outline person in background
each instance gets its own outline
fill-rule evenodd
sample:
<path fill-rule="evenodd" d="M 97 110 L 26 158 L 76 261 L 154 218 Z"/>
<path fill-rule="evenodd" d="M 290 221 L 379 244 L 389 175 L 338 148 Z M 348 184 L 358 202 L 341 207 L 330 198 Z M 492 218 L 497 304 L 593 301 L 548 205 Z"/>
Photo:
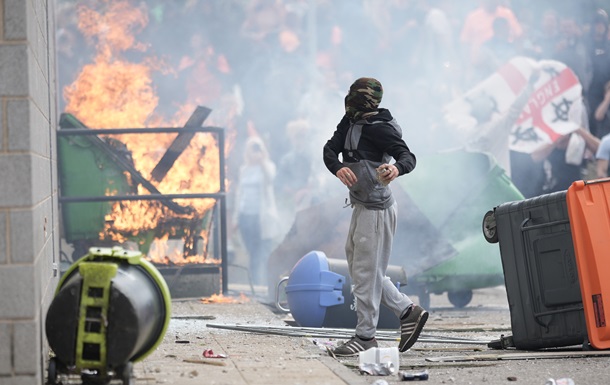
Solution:
<path fill-rule="evenodd" d="M 454 29 L 448 14 L 448 10 L 451 6 L 447 0 L 417 0 L 416 5 L 423 17 L 423 22 L 420 29 L 420 34 L 410 55 L 411 67 L 416 75 L 416 80 L 409 83 L 414 84 L 419 83 L 430 90 L 426 91 L 432 96 L 436 104 L 450 102 L 458 92 L 460 64 L 458 58 L 459 53 L 455 43 Z M 416 98 L 421 98 L 421 93 L 415 91 Z M 431 103 L 427 99 L 424 103 Z"/>
<path fill-rule="evenodd" d="M 518 50 L 514 41 L 510 39 L 510 25 L 508 19 L 502 17 L 498 17 L 493 22 L 493 37 L 482 44 L 474 63 L 478 76 L 484 78 L 492 74 L 511 59 L 518 54 Z"/>
<path fill-rule="evenodd" d="M 604 92 L 603 97 L 601 101 L 597 106 L 594 111 L 594 118 L 596 122 L 601 122 L 606 121 L 607 123 L 610 119 L 608 115 L 610 104 L 610 80 L 604 85 Z"/>
<path fill-rule="evenodd" d="M 608 99 L 607 97 L 608 83 L 610 80 L 610 43 L 608 39 L 609 20 L 606 12 L 602 9 L 598 9 L 595 14 L 590 37 L 587 42 L 589 46 L 589 54 L 592 64 L 592 80 L 587 98 L 590 114 L 589 126 L 593 134 L 599 138 L 601 138 L 610 132 L 610 120 L 606 115 Z M 599 114 L 597 110 L 604 111 Z M 599 108 L 605 103 L 605 107 Z"/>
<path fill-rule="evenodd" d="M 592 70 L 591 60 L 588 54 L 583 35 L 582 29 L 574 15 L 565 13 L 559 20 L 559 36 L 554 50 L 550 59 L 559 61 L 567 65 L 575 74 L 578 78 L 582 86 L 582 95 L 586 98 L 590 88 L 593 73 Z"/>
<path fill-rule="evenodd" d="M 596 178 L 606 178 L 610 175 L 609 171 L 610 161 L 610 134 L 608 134 L 601 139 L 601 140 L 597 151 L 595 155 L 596 161 Z"/>
<path fill-rule="evenodd" d="M 398 177 L 412 171 L 416 164 L 416 158 L 402 138 L 402 131 L 388 109 L 378 108 L 384 92 L 381 83 L 373 78 L 359 78 L 351 86 L 345 100 L 345 113 L 332 136 L 323 147 L 323 159 L 327 169 L 348 187 L 352 213 L 345 249 L 356 305 L 357 321 L 355 336 L 330 352 L 335 356 L 353 356 L 378 345 L 375 337 L 380 305 L 385 305 L 400 318 L 401 330 L 399 349 L 403 353 L 416 342 L 428 317 L 428 312 L 414 303 L 407 295 L 399 291 L 386 275 L 397 221 L 397 206 L 389 184 Z M 390 164 L 392 158 L 396 161 Z"/>
<path fill-rule="evenodd" d="M 604 178 L 609 176 L 608 169 L 610 157 L 610 134 L 607 134 L 602 137 L 598 148 L 595 155 L 596 163 L 596 178 Z M 605 91 L 603 100 L 595 110 L 595 121 L 609 120 L 608 113 L 610 105 L 610 81 L 605 86 Z"/>
<path fill-rule="evenodd" d="M 311 133 L 309 121 L 302 119 L 298 119 L 289 121 L 286 127 L 286 131 L 290 146 L 278 162 L 278 176 L 275 181 L 276 195 L 282 218 L 285 218 L 286 228 L 290 228 L 294 219 L 296 212 L 309 206 L 312 199 L 312 190 L 311 186 L 313 177 L 312 170 L 311 148 L 308 144 Z"/>
<path fill-rule="evenodd" d="M 554 53 L 561 37 L 559 33 L 559 18 L 556 10 L 551 8 L 544 10 L 540 24 L 537 28 L 533 28 L 523 46 L 523 54 L 536 59 L 549 59 L 553 58 Z"/>
<path fill-rule="evenodd" d="M 255 284 L 266 284 L 266 263 L 275 239 L 278 234 L 278 217 L 273 186 L 276 173 L 276 166 L 270 159 L 263 141 L 257 136 L 252 136 L 246 142 L 245 147 L 244 162 L 240 170 L 236 190 L 236 201 L 234 215 L 234 225 L 238 228 L 241 238 L 249 257 L 249 265 L 251 278 Z"/>
<path fill-rule="evenodd" d="M 493 23 L 495 19 L 501 17 L 506 19 L 509 24 L 509 40 L 514 41 L 520 38 L 522 34 L 522 28 L 517 18 L 511 9 L 502 5 L 501 0 L 481 0 L 480 6 L 467 15 L 460 34 L 460 40 L 466 51 L 464 54 L 464 60 L 472 65 L 476 63 L 476 58 L 478 57 L 482 44 L 491 39 L 494 33 L 493 28 Z M 476 72 L 476 68 L 473 67 L 466 78 L 469 84 L 467 86 L 474 84 L 480 77 Z"/>
<path fill-rule="evenodd" d="M 519 183 L 524 177 L 523 173 L 527 171 L 529 177 L 533 176 L 530 163 L 525 164 L 525 159 L 520 158 L 516 161 L 520 153 L 509 150 L 509 141 L 511 130 L 521 114 L 535 88 L 536 83 L 540 77 L 541 68 L 535 67 L 526 85 L 506 111 L 497 119 L 491 119 L 496 112 L 495 108 L 496 102 L 488 95 L 482 94 L 470 101 L 471 105 L 471 114 L 476 120 L 477 125 L 474 134 L 466 139 L 465 149 L 469 151 L 475 151 L 489 154 L 493 156 L 498 165 L 506 171 L 507 175 L 511 176 L 516 186 L 521 190 L 526 187 Z M 533 182 L 530 178 L 529 183 Z"/>
<path fill-rule="evenodd" d="M 589 132 L 586 128 L 581 127 L 571 133 L 563 136 L 553 142 L 543 146 L 537 150 L 531 155 L 535 162 L 541 162 L 545 161 L 549 167 L 547 172 L 548 174 L 546 184 L 544 187 L 544 193 L 550 193 L 560 191 L 567 190 L 574 181 L 585 179 L 584 178 L 582 166 L 584 159 L 584 154 L 587 150 L 595 154 L 598 150 L 600 144 L 600 140 Z M 583 155 L 574 160 L 569 160 L 570 156 L 566 156 L 569 150 L 569 146 L 573 146 L 576 141 L 584 141 Z"/>

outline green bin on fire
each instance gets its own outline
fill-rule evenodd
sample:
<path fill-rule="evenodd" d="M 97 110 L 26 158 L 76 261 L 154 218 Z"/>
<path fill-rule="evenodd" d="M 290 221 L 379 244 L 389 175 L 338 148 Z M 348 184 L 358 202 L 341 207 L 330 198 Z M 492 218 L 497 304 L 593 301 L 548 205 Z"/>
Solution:
<path fill-rule="evenodd" d="M 481 234 L 482 223 L 481 219 L 489 208 L 508 201 L 522 200 L 523 196 L 503 169 L 497 165 L 494 159 L 483 153 L 456 150 L 421 157 L 415 170 L 406 177 L 397 179 L 399 184 L 436 229 L 444 240 L 450 243 L 455 251 L 454 255 L 423 271 L 410 276 L 406 291 L 418 295 L 422 305 L 429 305 L 429 293 L 440 294 L 447 291 L 450 302 L 457 307 L 464 307 L 471 301 L 473 289 L 504 285 L 504 276 L 499 249 L 488 243 Z M 409 266 L 407 260 L 404 265 Z"/>
<path fill-rule="evenodd" d="M 88 254 L 73 264 L 61 278 L 46 317 L 46 334 L 51 348 L 55 355 L 49 362 L 48 374 L 49 384 L 56 384 L 59 373 L 81 375 L 84 383 L 107 383 L 113 378 L 122 378 L 125 385 L 132 382 L 132 363 L 141 360 L 152 352 L 161 342 L 169 324 L 171 314 L 171 296 L 165 281 L 157 269 L 137 251 L 127 251 L 119 247 L 109 248 L 91 248 Z"/>
<path fill-rule="evenodd" d="M 59 180 L 62 197 L 102 197 L 106 195 L 117 195 L 132 192 L 132 188 L 125 172 L 113 159 L 111 155 L 94 143 L 101 139 L 93 135 L 76 135 L 72 136 L 58 136 L 58 144 Z M 70 202 L 61 204 L 63 236 L 68 243 L 90 243 L 87 241 L 97 241 L 104 230 L 107 215 L 111 212 L 112 202 L 91 201 L 93 202 Z M 71 114 L 61 114 L 60 129 L 65 130 L 72 128 L 87 128 Z M 81 248 L 75 245 L 74 261 L 83 256 L 89 247 Z"/>
<path fill-rule="evenodd" d="M 106 229 L 107 217 L 111 212 L 114 202 L 102 201 L 103 196 L 116 195 L 137 195 L 137 186 L 141 185 L 152 194 L 163 194 L 135 168 L 130 152 L 124 143 L 109 137 L 103 138 L 94 134 L 84 135 L 76 134 L 58 135 L 60 193 L 62 200 L 61 206 L 63 235 L 67 243 L 73 244 L 74 249 L 71 260 L 75 261 L 86 253 L 93 244 L 101 245 L 100 236 Z M 140 250 L 146 254 L 155 236 L 155 231 L 138 231 L 133 234 L 127 234 L 127 238 L 137 243 Z M 86 129 L 87 127 L 72 115 L 65 113 L 60 117 L 60 128 L 65 132 L 71 129 Z M 193 209 L 188 206 L 182 206 L 171 200 L 161 200 L 161 204 L 178 214 L 190 214 Z M 207 222 L 185 220 L 191 234 L 196 234 Z M 86 198 L 86 202 L 67 202 L 62 199 L 71 197 Z M 182 228 L 176 231 L 179 236 L 184 235 Z M 102 246 L 112 246 L 115 242 L 110 241 Z"/>

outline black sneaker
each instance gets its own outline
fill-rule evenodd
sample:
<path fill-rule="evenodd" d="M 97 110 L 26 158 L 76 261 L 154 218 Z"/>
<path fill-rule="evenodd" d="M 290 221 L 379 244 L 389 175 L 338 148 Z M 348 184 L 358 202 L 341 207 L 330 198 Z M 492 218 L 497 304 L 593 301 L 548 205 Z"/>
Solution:
<path fill-rule="evenodd" d="M 413 305 L 412 309 L 407 316 L 401 319 L 401 339 L 399 345 L 399 351 L 403 352 L 411 348 L 418 338 L 428 318 L 429 314 L 425 309 L 417 305 Z"/>
<path fill-rule="evenodd" d="M 352 356 L 358 355 L 360 352 L 368 350 L 368 349 L 378 347 L 378 344 L 375 338 L 367 341 L 363 340 L 357 336 L 354 336 L 348 341 L 337 347 L 329 352 L 333 356 L 339 357 Z"/>

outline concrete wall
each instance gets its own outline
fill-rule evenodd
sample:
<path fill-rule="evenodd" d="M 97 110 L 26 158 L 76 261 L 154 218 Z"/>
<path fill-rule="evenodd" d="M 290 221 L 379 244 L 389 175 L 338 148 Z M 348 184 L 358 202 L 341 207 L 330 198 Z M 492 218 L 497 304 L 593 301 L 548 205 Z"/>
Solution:
<path fill-rule="evenodd" d="M 44 333 L 44 321 L 59 275 L 56 269 L 59 259 L 59 233 L 58 222 L 56 148 L 57 103 L 54 30 L 54 0 L 0 0 L 0 384 L 44 384 L 48 350 Z"/>

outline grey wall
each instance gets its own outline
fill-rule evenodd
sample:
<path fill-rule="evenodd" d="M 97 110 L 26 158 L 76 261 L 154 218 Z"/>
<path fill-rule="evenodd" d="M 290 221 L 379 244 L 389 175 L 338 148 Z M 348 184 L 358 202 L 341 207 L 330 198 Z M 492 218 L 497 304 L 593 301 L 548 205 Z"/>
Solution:
<path fill-rule="evenodd" d="M 59 244 L 55 132 L 57 119 L 57 103 L 53 10 L 54 0 L 0 0 L 0 384 L 44 384 L 48 350 L 44 333 L 44 319 L 58 279 L 58 274 L 54 269 L 59 260 Z"/>

